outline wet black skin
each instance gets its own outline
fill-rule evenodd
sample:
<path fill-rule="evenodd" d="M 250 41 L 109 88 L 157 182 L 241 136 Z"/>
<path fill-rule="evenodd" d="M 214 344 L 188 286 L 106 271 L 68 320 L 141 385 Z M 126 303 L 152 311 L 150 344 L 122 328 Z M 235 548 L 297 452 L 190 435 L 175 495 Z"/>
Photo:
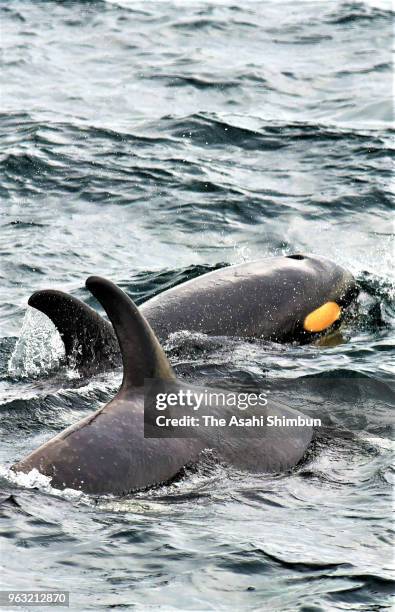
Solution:
<path fill-rule="evenodd" d="M 56 290 L 44 290 L 35 292 L 29 299 L 28 303 L 48 316 L 58 330 L 64 343 L 66 356 L 70 366 L 75 367 L 85 373 L 93 374 L 98 371 L 113 369 L 121 365 L 122 361 L 118 343 L 114 330 L 110 322 L 101 316 L 92 308 L 80 300 L 66 293 Z"/>
<path fill-rule="evenodd" d="M 58 489 L 73 488 L 91 494 L 113 494 L 120 495 L 169 481 L 177 475 L 184 466 L 196 462 L 204 449 L 214 449 L 220 459 L 238 468 L 255 472 L 278 472 L 295 466 L 303 457 L 314 434 L 310 426 L 273 428 L 263 427 L 259 436 L 230 436 L 215 429 L 202 428 L 195 438 L 156 438 L 144 437 L 144 380 L 151 379 L 162 381 L 176 389 L 185 386 L 176 380 L 170 365 L 151 327 L 134 303 L 114 284 L 98 277 L 91 277 L 87 282 L 87 287 L 102 304 L 115 330 L 122 356 L 124 373 L 121 389 L 107 405 L 59 434 L 13 466 L 13 471 L 29 473 L 34 468 L 51 479 L 51 485 Z M 257 413 L 295 418 L 299 413 L 282 405 L 271 403 Z M 209 414 L 224 416 L 224 406 L 209 410 Z"/>
<path fill-rule="evenodd" d="M 342 306 L 342 315 L 358 294 L 356 282 L 349 272 L 327 259 L 302 255 L 292 255 L 285 257 L 274 257 L 219 269 L 172 288 L 145 302 L 139 308 L 161 341 L 165 340 L 171 333 L 186 330 L 218 336 L 236 336 L 284 342 L 308 343 L 323 334 L 309 333 L 303 329 L 303 321 L 308 314 L 330 300 Z M 54 290 L 44 290 L 33 293 L 28 304 L 40 310 L 53 320 L 64 341 L 67 356 L 77 368 L 86 373 L 91 373 L 99 369 L 108 369 L 120 364 L 121 360 L 114 332 L 111 325 L 94 310 L 79 300 L 62 292 Z M 330 332 L 341 324 L 340 320 L 323 333 Z"/>

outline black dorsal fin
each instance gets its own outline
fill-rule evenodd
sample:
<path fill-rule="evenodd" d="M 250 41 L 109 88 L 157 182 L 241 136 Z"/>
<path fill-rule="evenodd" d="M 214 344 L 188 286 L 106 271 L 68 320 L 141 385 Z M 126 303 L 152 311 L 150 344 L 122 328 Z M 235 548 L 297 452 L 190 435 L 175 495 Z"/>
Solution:
<path fill-rule="evenodd" d="M 37 291 L 31 295 L 28 301 L 29 305 L 42 312 L 50 318 L 58 330 L 64 343 L 67 357 L 70 363 L 85 373 L 91 373 L 105 368 L 118 366 L 121 362 L 118 344 L 112 325 L 102 317 L 93 309 L 80 300 L 68 294 L 57 290 L 50 289 Z"/>
<path fill-rule="evenodd" d="M 86 282 L 86 287 L 103 306 L 113 326 L 117 336 L 122 356 L 124 372 L 121 390 L 125 391 L 133 387 L 142 387 L 145 379 L 152 379 L 175 380 L 173 371 L 159 342 L 150 326 L 133 301 L 115 284 L 103 278 L 96 276 L 90 276 Z"/>

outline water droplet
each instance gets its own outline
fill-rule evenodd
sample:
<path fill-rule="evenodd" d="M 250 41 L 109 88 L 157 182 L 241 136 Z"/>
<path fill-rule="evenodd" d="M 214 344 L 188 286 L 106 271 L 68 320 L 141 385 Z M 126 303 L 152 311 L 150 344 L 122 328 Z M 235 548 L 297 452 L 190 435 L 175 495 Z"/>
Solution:
<path fill-rule="evenodd" d="M 34 377 L 57 369 L 65 357 L 65 350 L 63 342 L 59 333 L 53 323 L 47 316 L 35 309 L 28 307 L 22 325 L 20 336 L 15 346 L 8 364 L 8 374 L 13 377 L 19 378 L 30 377 Z"/>

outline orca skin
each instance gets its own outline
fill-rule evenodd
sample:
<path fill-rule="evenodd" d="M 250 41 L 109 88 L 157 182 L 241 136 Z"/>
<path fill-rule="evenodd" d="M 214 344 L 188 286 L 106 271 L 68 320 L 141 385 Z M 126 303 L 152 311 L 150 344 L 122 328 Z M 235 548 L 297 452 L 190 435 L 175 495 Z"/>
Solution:
<path fill-rule="evenodd" d="M 178 382 L 154 332 L 139 309 L 124 292 L 111 282 L 98 277 L 90 277 L 85 285 L 102 304 L 115 330 L 123 362 L 123 380 L 120 390 L 108 404 L 60 433 L 13 466 L 13 471 L 27 473 L 34 469 L 51 478 L 52 486 L 59 489 L 72 488 L 91 494 L 112 494 L 121 495 L 170 481 L 187 465 L 197 462 L 205 449 L 214 450 L 219 459 L 239 469 L 255 472 L 277 472 L 290 469 L 302 460 L 313 436 L 313 429 L 310 425 L 295 427 L 262 427 L 258 436 L 231 436 L 212 428 L 201 428 L 195 437 L 144 437 L 144 381 L 148 379 L 167 384 L 173 389 L 185 387 L 183 383 Z M 262 415 L 295 418 L 301 414 L 285 406 L 272 402 L 257 411 Z M 208 414 L 226 417 L 226 407 L 209 408 Z"/>
<path fill-rule="evenodd" d="M 327 302 L 336 302 L 341 308 L 341 317 L 322 333 L 330 332 L 339 325 L 345 312 L 358 294 L 358 288 L 352 275 L 340 266 L 324 258 L 297 254 L 295 255 L 274 257 L 222 268 L 200 276 L 161 293 L 140 306 L 141 311 L 161 341 L 166 340 L 171 333 L 184 330 L 218 336 L 235 336 L 285 342 L 308 343 L 323 334 L 311 333 L 302 328 L 307 315 Z M 121 358 L 112 326 L 92 308 L 76 298 L 57 290 L 41 290 L 32 294 L 28 301 L 29 305 L 43 312 L 54 322 L 65 344 L 66 356 L 73 366 L 86 374 L 120 365 Z"/>

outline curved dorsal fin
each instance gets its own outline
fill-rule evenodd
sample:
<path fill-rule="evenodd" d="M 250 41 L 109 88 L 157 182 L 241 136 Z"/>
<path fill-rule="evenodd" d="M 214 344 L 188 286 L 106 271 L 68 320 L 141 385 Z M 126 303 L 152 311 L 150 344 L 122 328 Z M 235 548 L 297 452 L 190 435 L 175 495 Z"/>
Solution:
<path fill-rule="evenodd" d="M 133 301 L 118 287 L 113 283 L 103 278 L 96 276 L 90 276 L 86 282 L 86 287 L 103 306 L 115 330 L 122 355 L 124 373 L 121 390 L 125 391 L 132 387 L 143 387 L 145 378 L 158 378 L 166 380 L 175 380 L 173 371 L 161 346 L 150 326 Z"/>
<path fill-rule="evenodd" d="M 121 363 L 118 344 L 112 325 L 86 304 L 80 300 L 68 294 L 57 290 L 49 289 L 37 291 L 31 295 L 28 301 L 28 305 L 42 312 L 51 319 L 59 332 L 65 346 L 66 356 L 77 368 L 86 372 L 93 372 L 109 366 L 117 366 Z"/>

